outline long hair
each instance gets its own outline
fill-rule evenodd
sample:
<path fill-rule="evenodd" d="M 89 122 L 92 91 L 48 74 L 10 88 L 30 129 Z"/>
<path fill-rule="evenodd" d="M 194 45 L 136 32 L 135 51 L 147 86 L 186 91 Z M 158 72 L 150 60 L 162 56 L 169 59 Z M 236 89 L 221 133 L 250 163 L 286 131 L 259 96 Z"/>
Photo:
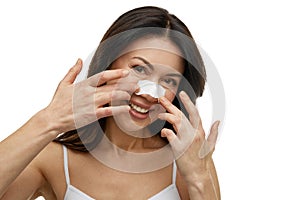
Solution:
<path fill-rule="evenodd" d="M 180 49 L 184 63 L 183 82 L 182 80 L 177 91 L 185 90 L 193 102 L 195 103 L 197 97 L 202 96 L 206 79 L 206 74 L 204 65 L 198 48 L 190 32 L 184 23 L 174 15 L 169 13 L 167 10 L 157 7 L 147 6 L 134 9 L 127 12 L 120 16 L 110 27 L 104 35 L 92 59 L 89 67 L 88 76 L 89 77 L 109 68 L 114 61 L 129 44 L 138 39 L 149 35 L 150 36 L 166 37 L 176 45 Z M 105 118 L 78 129 L 69 131 L 58 136 L 54 141 L 62 144 L 68 147 L 68 148 L 85 152 L 94 149 L 101 139 L 102 135 L 98 133 L 104 130 Z M 175 97 L 172 103 L 179 108 L 181 103 L 179 99 Z M 163 126 L 167 128 L 172 128 L 172 124 L 167 123 Z M 182 106 L 180 109 L 187 115 L 186 111 Z M 160 122 L 154 122 L 150 127 L 156 127 L 152 125 Z M 186 90 L 187 84 L 191 89 Z M 178 34 L 184 35 L 185 37 L 178 36 Z"/>

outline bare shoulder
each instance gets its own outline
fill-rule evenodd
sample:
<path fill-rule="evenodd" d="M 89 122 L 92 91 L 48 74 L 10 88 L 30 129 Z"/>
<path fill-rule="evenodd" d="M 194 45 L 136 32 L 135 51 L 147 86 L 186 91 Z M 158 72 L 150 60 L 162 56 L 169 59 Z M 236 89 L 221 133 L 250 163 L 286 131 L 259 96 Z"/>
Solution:
<path fill-rule="evenodd" d="M 36 165 L 42 168 L 43 168 L 44 165 L 48 165 L 51 164 L 52 166 L 56 164 L 54 163 L 59 163 L 63 162 L 63 149 L 62 145 L 54 142 L 51 142 L 41 151 L 33 161 Z"/>
<path fill-rule="evenodd" d="M 61 169 L 54 169 L 51 173 L 45 166 L 50 165 L 48 166 L 53 166 L 52 163 L 55 159 L 55 155 L 58 155 L 58 160 L 62 160 L 62 156 L 59 156 L 59 150 L 59 146 L 62 146 L 58 144 L 53 144 L 51 143 L 38 154 L 22 172 L 9 187 L 1 199 L 33 199 L 39 196 L 43 196 L 47 199 L 51 200 L 53 199 L 57 199 L 54 191 L 53 190 L 52 185 L 49 181 L 48 177 L 55 172 L 58 173 L 64 173 L 58 171 Z"/>
<path fill-rule="evenodd" d="M 42 187 L 38 190 L 39 195 L 46 196 L 51 196 L 52 197 L 54 193 L 58 196 L 55 198 L 57 198 L 62 195 L 63 195 L 64 188 L 66 188 L 66 186 L 63 165 L 63 149 L 62 145 L 54 142 L 51 142 L 42 150 L 32 162 L 32 166 L 35 166 L 40 172 L 43 176 L 45 180 L 45 181 Z M 49 199 L 53 199 L 51 198 L 46 198 Z"/>

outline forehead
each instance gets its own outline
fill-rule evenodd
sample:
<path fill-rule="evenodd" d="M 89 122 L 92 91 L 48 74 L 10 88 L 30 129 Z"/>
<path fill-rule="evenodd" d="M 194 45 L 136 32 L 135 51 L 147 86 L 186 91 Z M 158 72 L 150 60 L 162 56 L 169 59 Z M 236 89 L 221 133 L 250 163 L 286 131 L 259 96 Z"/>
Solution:
<path fill-rule="evenodd" d="M 131 60 L 135 57 L 141 57 L 145 59 L 153 65 L 164 66 L 172 68 L 178 72 L 183 73 L 184 69 L 184 63 L 182 58 L 180 49 L 172 42 L 166 38 L 152 37 L 150 38 L 142 38 L 135 41 L 128 46 L 123 52 L 123 56 L 119 57 L 127 60 Z"/>

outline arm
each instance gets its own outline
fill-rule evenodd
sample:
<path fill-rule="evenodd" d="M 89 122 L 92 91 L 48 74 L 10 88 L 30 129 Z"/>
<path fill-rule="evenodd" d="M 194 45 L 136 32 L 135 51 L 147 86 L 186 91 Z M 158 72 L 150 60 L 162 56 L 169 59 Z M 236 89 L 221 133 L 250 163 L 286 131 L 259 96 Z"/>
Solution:
<path fill-rule="evenodd" d="M 79 59 L 76 64 L 72 67 L 64 78 L 60 83 L 51 102 L 47 107 L 36 114 L 26 123 L 14 133 L 0 143 L 0 200 L 5 196 L 9 196 L 16 192 L 21 193 L 22 198 L 33 195 L 32 192 L 36 192 L 38 188 L 42 187 L 44 182 L 41 178 L 41 173 L 34 164 L 29 164 L 58 134 L 84 126 L 98 119 L 129 110 L 129 106 L 103 107 L 111 101 L 113 91 L 116 99 L 121 100 L 131 98 L 127 91 L 119 90 L 114 90 L 115 85 L 100 86 L 109 81 L 123 77 L 128 75 L 128 71 L 120 70 L 108 70 L 95 75 L 77 84 L 73 84 L 82 67 L 82 61 Z M 74 101 L 77 101 L 75 108 L 74 107 Z M 18 176 L 18 181 L 14 182 L 17 178 Z M 79 124 L 74 122 L 81 122 Z M 22 185 L 25 187 L 18 187 Z"/>
<path fill-rule="evenodd" d="M 182 176 L 178 170 L 177 172 L 177 176 L 176 185 L 178 189 L 178 191 L 182 200 L 199 199 L 216 199 L 220 200 L 221 198 L 219 185 L 216 171 L 214 165 L 213 161 L 212 159 L 210 165 L 209 163 L 210 169 L 209 167 L 210 172 L 206 171 L 206 172 L 202 170 L 198 173 L 202 173 L 202 177 L 196 176 L 192 176 L 194 179 L 189 182 L 185 181 L 186 177 L 182 177 Z M 200 198 L 199 195 L 203 195 Z M 211 176 L 208 174 L 211 173 Z"/>
<path fill-rule="evenodd" d="M 73 66 L 59 85 L 52 101 L 48 107 L 40 111 L 36 114 L 20 128 L 15 132 L 0 143 L 0 197 L 2 197 L 8 188 L 13 182 L 29 164 L 37 155 L 42 150 L 61 132 L 60 128 L 69 127 L 55 119 L 55 113 L 60 110 L 58 108 L 64 102 L 62 96 L 69 96 L 69 98 L 65 98 L 65 100 L 70 100 L 70 86 L 74 81 L 77 75 L 81 71 L 82 64 L 79 59 L 78 62 Z M 29 181 L 25 178 L 29 174 L 33 175 L 32 180 L 41 180 L 38 178 L 38 173 L 32 168 L 27 167 L 27 174 L 23 175 L 23 179 Z M 23 193 L 27 193 L 39 187 L 32 181 L 30 181 L 25 188 L 29 189 Z M 68 111 L 63 113 L 68 116 Z M 33 187 L 27 188 L 32 185 Z"/>
<path fill-rule="evenodd" d="M 22 199 L 34 199 L 42 195 L 45 197 L 53 197 L 49 199 L 54 199 L 55 197 L 51 187 L 49 187 L 49 185 L 45 178 L 37 165 L 33 164 L 34 161 L 35 163 L 35 158 L 20 174 L 9 186 L 5 192 L 0 198 L 1 200 Z"/>
<path fill-rule="evenodd" d="M 0 156 L 1 154 L 0 163 L 0 198 L 4 194 L 9 185 L 15 180 L 26 167 L 43 148 L 55 138 L 58 132 L 54 130 L 48 125 L 44 111 L 41 111 L 35 115 L 23 126 L 10 136 L 0 143 Z M 36 171 L 28 169 L 28 172 L 36 175 Z M 35 189 L 39 186 L 34 186 Z M 40 180 L 39 179 L 31 179 L 34 180 Z"/>
<path fill-rule="evenodd" d="M 208 168 L 204 171 L 198 173 L 202 175 L 198 176 L 194 176 L 196 177 L 194 180 L 187 183 L 187 187 L 190 198 L 191 199 L 216 200 L 220 200 L 221 198 L 219 184 L 215 167 L 212 159 L 211 158 L 208 164 Z"/>
<path fill-rule="evenodd" d="M 219 186 L 216 172 L 212 158 L 212 156 L 217 138 L 218 132 L 219 120 L 212 125 L 208 139 L 205 138 L 205 133 L 203 129 L 201 119 L 196 107 L 189 98 L 185 92 L 180 92 L 180 97 L 186 109 L 189 114 L 189 118 L 185 117 L 185 115 L 165 97 L 161 97 L 160 100 L 161 105 L 169 112 L 167 113 L 162 113 L 158 116 L 161 120 L 165 120 L 172 124 L 177 134 L 176 134 L 170 129 L 164 128 L 161 132 L 162 137 L 166 137 L 170 144 L 179 170 L 182 178 L 184 179 L 189 195 L 189 199 L 194 200 L 220 200 L 220 195 Z"/>

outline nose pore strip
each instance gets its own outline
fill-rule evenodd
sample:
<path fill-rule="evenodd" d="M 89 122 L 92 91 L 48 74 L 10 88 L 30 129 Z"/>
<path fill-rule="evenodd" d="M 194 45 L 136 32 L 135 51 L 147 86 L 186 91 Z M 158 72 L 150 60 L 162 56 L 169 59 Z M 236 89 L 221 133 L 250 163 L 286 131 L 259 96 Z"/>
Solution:
<path fill-rule="evenodd" d="M 165 90 L 161 85 L 157 84 L 154 82 L 147 80 L 141 80 L 139 81 L 138 82 L 138 86 L 140 87 L 140 91 L 137 93 L 136 94 L 138 95 L 147 94 L 155 98 L 159 98 L 165 95 Z"/>

